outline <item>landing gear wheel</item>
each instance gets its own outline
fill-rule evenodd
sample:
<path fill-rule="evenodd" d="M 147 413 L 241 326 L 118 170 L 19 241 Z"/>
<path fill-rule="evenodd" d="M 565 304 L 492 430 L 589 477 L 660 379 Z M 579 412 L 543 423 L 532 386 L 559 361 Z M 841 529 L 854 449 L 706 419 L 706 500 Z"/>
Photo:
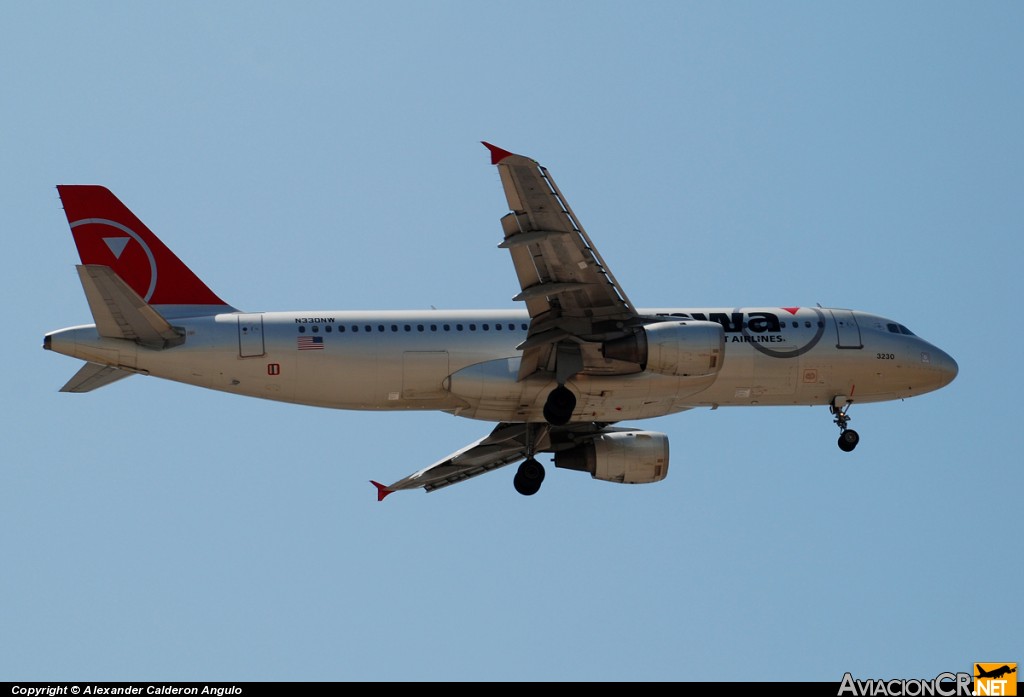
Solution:
<path fill-rule="evenodd" d="M 543 465 L 533 458 L 528 458 L 519 467 L 513 481 L 514 486 L 517 492 L 525 496 L 531 496 L 537 493 L 545 477 L 545 471 Z"/>
<path fill-rule="evenodd" d="M 830 406 L 830 410 L 834 417 L 834 422 L 840 430 L 840 435 L 838 441 L 838 446 L 842 451 L 847 452 L 853 451 L 859 442 L 859 434 L 855 431 L 848 428 L 848 424 L 851 418 L 847 413 L 853 402 L 847 400 L 842 407 L 838 406 L 838 402 L 843 398 L 837 397 L 834 404 Z"/>
<path fill-rule="evenodd" d="M 568 423 L 576 406 L 576 398 L 572 391 L 567 388 L 563 385 L 559 385 L 549 394 L 543 409 L 543 414 L 546 421 L 551 425 L 560 426 L 564 425 Z"/>
<path fill-rule="evenodd" d="M 840 435 L 838 441 L 839 448 L 845 452 L 852 452 L 859 442 L 859 434 L 855 431 L 851 429 L 846 429 Z"/>

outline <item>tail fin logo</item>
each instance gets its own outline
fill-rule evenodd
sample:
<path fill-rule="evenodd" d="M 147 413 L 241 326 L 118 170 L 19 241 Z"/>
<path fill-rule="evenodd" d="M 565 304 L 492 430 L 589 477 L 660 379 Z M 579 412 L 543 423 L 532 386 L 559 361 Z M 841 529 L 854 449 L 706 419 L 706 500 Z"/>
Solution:
<path fill-rule="evenodd" d="M 157 285 L 158 271 L 155 257 L 153 252 L 140 235 L 126 226 L 113 220 L 98 218 L 86 218 L 69 223 L 80 244 L 85 241 L 76 228 L 89 225 L 102 226 L 113 228 L 129 236 L 113 235 L 101 228 L 89 229 L 89 239 L 103 242 L 106 248 L 113 256 L 113 260 L 105 265 L 109 266 L 134 289 L 141 294 L 146 302 L 150 302 Z M 132 239 L 137 242 L 145 257 L 145 263 L 138 257 L 138 253 L 131 250 L 125 253 Z M 148 266 L 148 280 L 145 272 Z M 86 254 L 82 253 L 84 263 Z M 88 256 L 97 256 L 94 252 Z M 98 261 L 85 263 L 100 263 Z"/>
<path fill-rule="evenodd" d="M 115 257 L 119 259 L 130 238 L 116 237 L 103 238 L 103 240 Z"/>

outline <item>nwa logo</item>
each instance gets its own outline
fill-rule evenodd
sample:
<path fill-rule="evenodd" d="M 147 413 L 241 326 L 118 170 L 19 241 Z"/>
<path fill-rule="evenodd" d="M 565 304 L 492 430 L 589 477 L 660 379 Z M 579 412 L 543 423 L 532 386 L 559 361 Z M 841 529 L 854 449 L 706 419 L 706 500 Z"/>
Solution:
<path fill-rule="evenodd" d="M 815 332 L 802 343 L 798 343 L 803 336 L 786 337 L 783 333 L 783 322 L 776 313 L 761 311 L 747 311 L 737 308 L 728 313 L 723 312 L 659 313 L 659 316 L 667 316 L 720 323 L 726 335 L 726 343 L 748 343 L 759 352 L 774 358 L 792 358 L 800 356 L 809 351 L 820 341 L 825 329 L 825 319 L 823 314 L 818 308 L 807 308 L 815 313 L 816 321 L 804 320 L 810 323 Z M 780 308 L 795 317 L 802 308 L 796 307 Z M 769 344 L 787 344 L 770 348 Z"/>
<path fill-rule="evenodd" d="M 157 266 L 153 252 L 138 233 L 118 222 L 100 218 L 87 218 L 70 223 L 83 263 L 104 265 L 113 268 L 146 302 L 150 302 L 157 285 Z"/>

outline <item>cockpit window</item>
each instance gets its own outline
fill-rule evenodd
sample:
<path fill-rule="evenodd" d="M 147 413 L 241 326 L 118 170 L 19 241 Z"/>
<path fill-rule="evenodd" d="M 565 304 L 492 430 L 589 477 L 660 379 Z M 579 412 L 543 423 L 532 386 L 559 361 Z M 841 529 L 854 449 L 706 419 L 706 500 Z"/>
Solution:
<path fill-rule="evenodd" d="M 916 335 L 905 326 L 890 322 L 886 325 L 889 332 L 893 333 L 906 335 L 910 336 L 914 336 Z"/>

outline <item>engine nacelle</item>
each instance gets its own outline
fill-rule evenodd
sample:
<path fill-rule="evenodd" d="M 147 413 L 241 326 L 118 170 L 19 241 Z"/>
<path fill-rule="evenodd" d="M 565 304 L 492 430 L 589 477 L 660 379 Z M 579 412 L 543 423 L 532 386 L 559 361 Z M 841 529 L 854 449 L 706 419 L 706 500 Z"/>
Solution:
<path fill-rule="evenodd" d="M 607 432 L 584 444 L 568 450 L 555 452 L 555 467 L 590 472 L 593 478 L 612 482 L 632 484 L 658 482 L 667 476 L 669 461 L 668 437 L 662 433 L 638 430 Z"/>
<path fill-rule="evenodd" d="M 627 361 L 639 364 L 643 370 L 676 377 L 705 376 L 716 374 L 721 368 L 724 355 L 724 331 L 722 325 L 716 322 L 688 320 L 661 322 L 645 326 L 633 335 L 607 342 L 601 348 L 605 358 Z"/>

